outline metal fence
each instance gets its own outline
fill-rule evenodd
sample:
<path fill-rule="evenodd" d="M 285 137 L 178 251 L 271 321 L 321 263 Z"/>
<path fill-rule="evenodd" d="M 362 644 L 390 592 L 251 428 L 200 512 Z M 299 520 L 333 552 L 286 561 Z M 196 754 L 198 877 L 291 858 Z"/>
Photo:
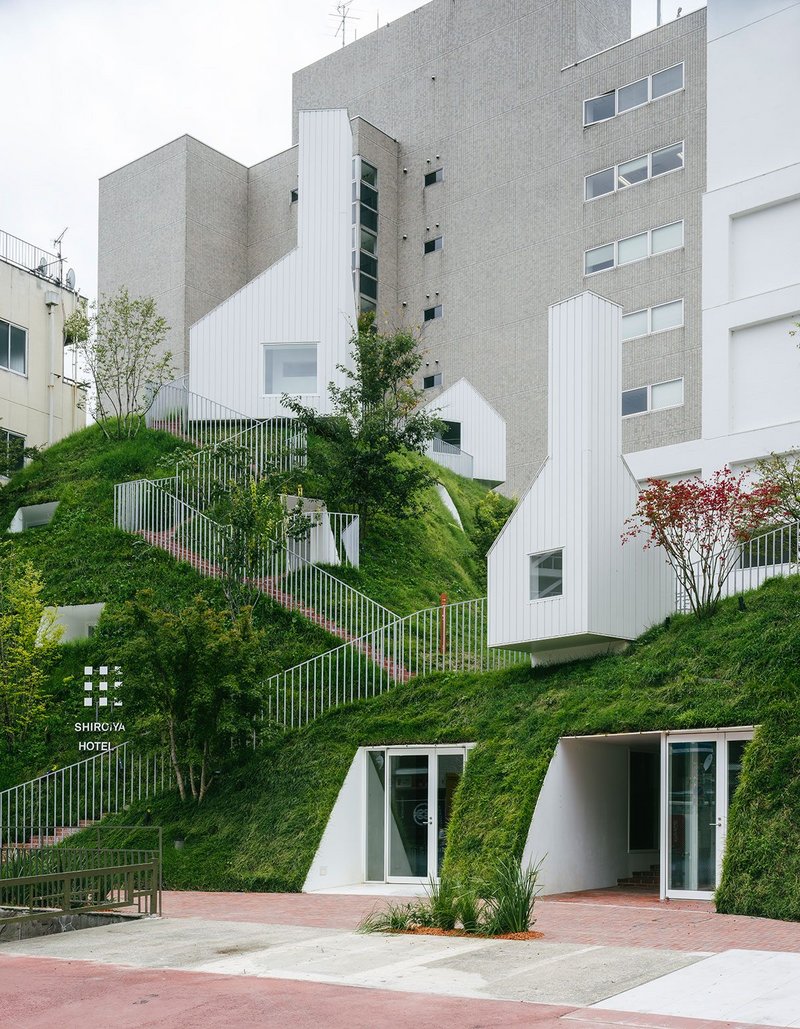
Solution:
<path fill-rule="evenodd" d="M 41 845 L 58 843 L 70 835 L 110 814 L 116 814 L 135 801 L 150 798 L 174 782 L 171 764 L 164 753 L 145 755 L 133 751 L 126 743 L 0 792 L 0 847 L 14 847 L 31 843 L 31 826 L 46 827 L 53 830 L 46 838 L 37 837 L 34 841 Z"/>
<path fill-rule="evenodd" d="M 58 279 L 60 272 L 60 262 L 57 255 L 39 248 L 5 231 L 0 230 L 0 258 L 27 270 L 37 272 L 42 262 L 48 267 L 44 274 L 49 278 Z"/>
<path fill-rule="evenodd" d="M 467 452 L 442 440 L 435 436 L 428 444 L 427 453 L 430 458 L 439 464 L 466 478 L 473 479 L 473 456 Z"/>

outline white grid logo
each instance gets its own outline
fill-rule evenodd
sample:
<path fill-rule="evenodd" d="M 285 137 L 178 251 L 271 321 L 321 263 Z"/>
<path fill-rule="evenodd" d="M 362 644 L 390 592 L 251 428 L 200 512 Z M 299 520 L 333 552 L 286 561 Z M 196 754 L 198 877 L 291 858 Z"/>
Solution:
<path fill-rule="evenodd" d="M 111 666 L 103 665 L 96 668 L 92 666 L 84 666 L 84 692 L 83 707 L 93 707 L 96 703 L 99 708 L 118 708 L 122 706 L 122 701 L 117 694 L 122 686 L 120 666 Z"/>

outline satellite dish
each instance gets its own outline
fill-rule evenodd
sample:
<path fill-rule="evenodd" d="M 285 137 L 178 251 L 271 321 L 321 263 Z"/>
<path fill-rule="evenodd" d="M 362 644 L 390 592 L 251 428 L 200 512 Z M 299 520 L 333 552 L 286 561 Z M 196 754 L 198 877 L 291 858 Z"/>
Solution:
<path fill-rule="evenodd" d="M 46 275 L 48 270 L 48 263 L 45 257 L 42 257 L 39 262 L 37 267 L 37 271 L 42 275 Z"/>
<path fill-rule="evenodd" d="M 66 279 L 66 284 L 69 289 L 74 291 L 76 279 L 74 269 L 70 268 L 67 272 Z"/>

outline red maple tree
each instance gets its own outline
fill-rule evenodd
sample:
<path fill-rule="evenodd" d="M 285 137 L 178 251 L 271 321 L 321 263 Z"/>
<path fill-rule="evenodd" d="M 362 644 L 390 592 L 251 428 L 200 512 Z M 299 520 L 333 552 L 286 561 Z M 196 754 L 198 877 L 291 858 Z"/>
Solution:
<path fill-rule="evenodd" d="M 737 564 L 741 543 L 749 539 L 770 520 L 783 514 L 778 485 L 766 481 L 749 483 L 747 472 L 735 474 L 727 467 L 713 473 L 708 479 L 693 478 L 671 483 L 662 479 L 649 479 L 647 487 L 640 492 L 634 513 L 626 521 L 627 528 L 622 535 L 623 543 L 644 534 L 646 538 L 645 549 L 658 545 L 664 550 L 693 611 L 701 619 L 716 611 L 725 583 Z"/>

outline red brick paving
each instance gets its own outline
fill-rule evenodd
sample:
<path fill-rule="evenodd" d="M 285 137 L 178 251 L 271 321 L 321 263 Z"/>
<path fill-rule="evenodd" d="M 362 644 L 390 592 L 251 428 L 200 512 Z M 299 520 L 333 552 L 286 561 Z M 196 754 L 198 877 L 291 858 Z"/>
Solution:
<path fill-rule="evenodd" d="M 593 893 L 541 898 L 536 905 L 536 929 L 545 933 L 544 941 L 685 951 L 720 952 L 729 949 L 744 949 L 800 952 L 800 924 L 759 918 L 717 914 L 710 903 L 691 901 L 659 902 L 656 898 L 613 891 L 597 891 Z M 163 909 L 165 917 L 196 917 L 219 920 L 301 925 L 326 928 L 354 929 L 363 916 L 388 900 L 395 902 L 403 898 L 332 894 L 204 893 L 164 892 Z"/>

